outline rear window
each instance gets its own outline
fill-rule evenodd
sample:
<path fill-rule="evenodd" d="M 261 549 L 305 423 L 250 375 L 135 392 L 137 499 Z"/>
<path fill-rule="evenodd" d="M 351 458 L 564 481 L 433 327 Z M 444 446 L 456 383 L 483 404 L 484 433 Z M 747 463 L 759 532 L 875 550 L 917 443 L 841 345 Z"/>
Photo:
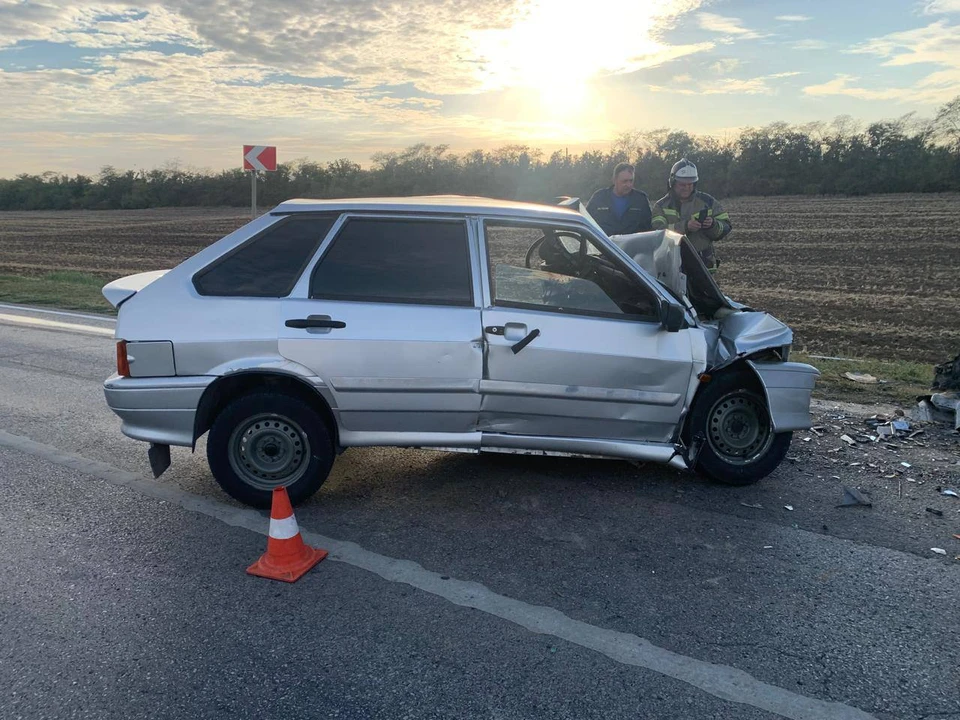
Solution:
<path fill-rule="evenodd" d="M 337 215 L 325 216 L 310 216 L 285 218 L 196 274 L 193 281 L 198 294 L 210 296 L 284 297 L 290 293 L 309 261 L 337 218 Z"/>
<path fill-rule="evenodd" d="M 346 223 L 322 258 L 312 276 L 310 297 L 319 298 L 379 302 L 461 305 L 473 305 L 469 249 L 465 222 L 461 221 L 355 218 Z"/>

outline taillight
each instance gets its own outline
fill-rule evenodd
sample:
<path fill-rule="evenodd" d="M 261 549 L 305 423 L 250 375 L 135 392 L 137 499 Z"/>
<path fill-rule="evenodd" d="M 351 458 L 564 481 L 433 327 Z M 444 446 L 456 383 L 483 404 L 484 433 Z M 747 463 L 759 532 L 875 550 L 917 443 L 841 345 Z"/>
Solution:
<path fill-rule="evenodd" d="M 125 340 L 117 341 L 116 348 L 117 372 L 120 376 L 127 377 L 131 377 L 127 351 L 127 344 Z"/>

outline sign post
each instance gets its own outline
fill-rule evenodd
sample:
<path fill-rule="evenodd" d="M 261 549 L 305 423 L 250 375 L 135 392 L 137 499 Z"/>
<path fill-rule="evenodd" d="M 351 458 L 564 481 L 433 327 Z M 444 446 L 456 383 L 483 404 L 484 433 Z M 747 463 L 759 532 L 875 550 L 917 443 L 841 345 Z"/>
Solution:
<path fill-rule="evenodd" d="M 257 178 L 257 171 L 273 172 L 277 170 L 276 146 L 263 146 L 243 145 L 243 169 L 251 171 L 251 211 L 253 220 L 257 217 L 256 186 Z"/>

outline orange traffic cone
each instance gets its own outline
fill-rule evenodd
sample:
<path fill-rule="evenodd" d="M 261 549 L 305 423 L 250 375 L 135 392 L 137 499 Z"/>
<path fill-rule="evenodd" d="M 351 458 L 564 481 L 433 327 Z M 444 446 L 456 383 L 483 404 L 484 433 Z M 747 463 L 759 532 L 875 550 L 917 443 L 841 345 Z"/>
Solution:
<path fill-rule="evenodd" d="M 267 551 L 252 565 L 247 570 L 248 574 L 289 582 L 294 582 L 329 554 L 326 550 L 313 548 L 303 542 L 287 492 L 283 486 L 273 489 L 271 513 L 268 536 Z"/>

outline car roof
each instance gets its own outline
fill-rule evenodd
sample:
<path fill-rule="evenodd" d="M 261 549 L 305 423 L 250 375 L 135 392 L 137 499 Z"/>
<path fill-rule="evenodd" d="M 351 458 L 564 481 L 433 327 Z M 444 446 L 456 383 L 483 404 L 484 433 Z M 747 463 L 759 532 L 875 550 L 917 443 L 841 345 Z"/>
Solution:
<path fill-rule="evenodd" d="M 277 214 L 285 214 L 303 212 L 346 212 L 355 211 L 370 212 L 439 213 L 496 215 L 537 219 L 584 220 L 579 212 L 569 208 L 542 204 L 520 202 L 473 196 L 449 195 L 329 199 L 293 199 L 283 202 L 270 212 Z"/>

